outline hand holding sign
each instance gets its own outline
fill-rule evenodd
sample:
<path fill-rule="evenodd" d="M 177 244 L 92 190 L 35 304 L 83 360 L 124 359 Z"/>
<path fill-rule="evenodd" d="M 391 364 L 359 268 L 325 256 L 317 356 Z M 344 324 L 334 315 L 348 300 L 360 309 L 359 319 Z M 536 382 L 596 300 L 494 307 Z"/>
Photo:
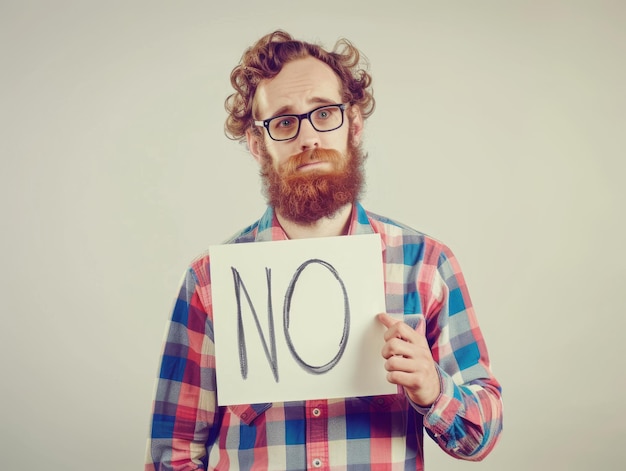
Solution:
<path fill-rule="evenodd" d="M 387 314 L 382 313 L 378 315 L 378 319 L 387 329 L 384 335 L 385 343 L 382 350 L 382 356 L 386 359 L 385 368 L 388 372 L 387 379 L 390 383 L 403 386 L 410 399 L 419 406 L 428 407 L 436 400 L 441 391 L 439 375 L 427 341 L 423 333 L 412 328 L 401 320 L 393 318 Z"/>

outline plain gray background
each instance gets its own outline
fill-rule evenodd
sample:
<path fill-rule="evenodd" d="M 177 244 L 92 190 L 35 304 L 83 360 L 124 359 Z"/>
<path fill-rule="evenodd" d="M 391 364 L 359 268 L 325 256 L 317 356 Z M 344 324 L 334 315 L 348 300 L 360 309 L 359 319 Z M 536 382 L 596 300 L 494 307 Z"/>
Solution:
<path fill-rule="evenodd" d="M 497 375 L 504 387 L 505 430 L 498 448 L 481 464 L 454 461 L 429 443 L 426 460 L 428 470 L 561 470 L 622 469 L 625 428 L 624 334 L 625 233 L 623 224 L 626 127 L 626 3 L 619 1 L 457 1 L 453 2 L 271 1 L 0 1 L 2 261 L 0 340 L 0 465 L 1 469 L 141 470 L 152 396 L 164 331 L 180 278 L 191 259 L 257 218 L 264 211 L 256 165 L 243 146 L 225 139 L 223 101 L 230 92 L 229 73 L 247 46 L 264 34 L 281 27 L 300 38 L 332 46 L 339 37 L 347 37 L 369 57 L 378 107 L 366 126 L 365 145 L 369 153 L 366 207 L 415 227 L 447 243 L 462 264 Z"/>

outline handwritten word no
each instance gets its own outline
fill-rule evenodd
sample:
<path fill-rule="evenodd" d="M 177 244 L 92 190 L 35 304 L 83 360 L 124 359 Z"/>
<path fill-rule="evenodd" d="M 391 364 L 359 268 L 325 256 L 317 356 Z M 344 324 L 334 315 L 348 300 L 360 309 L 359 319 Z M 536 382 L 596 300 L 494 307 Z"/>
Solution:
<path fill-rule="evenodd" d="M 313 374 L 322 374 L 328 372 L 338 364 L 346 348 L 350 329 L 350 311 L 349 302 L 345 286 L 334 267 L 327 262 L 317 259 L 310 259 L 300 265 L 296 270 L 286 290 L 283 308 L 283 326 L 285 339 L 289 350 L 294 360 L 306 371 Z M 291 310 L 291 303 L 296 285 L 301 274 L 310 264 L 318 264 L 325 268 L 329 271 L 340 286 L 343 293 L 344 309 L 344 321 L 342 335 L 336 355 L 328 363 L 318 366 L 312 365 L 303 360 L 296 350 L 289 331 Z M 248 371 L 247 352 L 242 312 L 241 293 L 243 293 L 253 317 L 263 348 L 267 360 L 275 380 L 279 382 L 278 360 L 277 355 L 272 300 L 271 269 L 266 267 L 267 298 L 268 338 L 264 335 L 257 313 L 243 281 L 236 268 L 232 267 L 237 308 L 238 335 L 240 368 L 243 380 L 247 378 Z"/>

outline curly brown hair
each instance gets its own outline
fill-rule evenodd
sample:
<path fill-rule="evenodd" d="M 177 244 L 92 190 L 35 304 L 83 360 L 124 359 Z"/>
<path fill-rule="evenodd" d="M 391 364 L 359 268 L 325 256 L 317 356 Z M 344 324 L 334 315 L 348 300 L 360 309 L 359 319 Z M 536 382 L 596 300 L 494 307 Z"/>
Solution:
<path fill-rule="evenodd" d="M 320 60 L 332 68 L 342 83 L 342 102 L 359 106 L 364 120 L 373 113 L 375 106 L 370 74 L 366 70 L 368 66 L 367 61 L 358 50 L 347 39 L 339 39 L 332 51 L 327 51 L 319 45 L 297 40 L 283 30 L 278 30 L 264 36 L 244 52 L 240 62 L 231 72 L 230 81 L 236 91 L 225 100 L 225 107 L 228 113 L 225 125 L 225 133 L 230 139 L 244 141 L 246 131 L 253 123 L 253 99 L 260 81 L 275 77 L 286 63 L 294 60 L 311 56 Z"/>

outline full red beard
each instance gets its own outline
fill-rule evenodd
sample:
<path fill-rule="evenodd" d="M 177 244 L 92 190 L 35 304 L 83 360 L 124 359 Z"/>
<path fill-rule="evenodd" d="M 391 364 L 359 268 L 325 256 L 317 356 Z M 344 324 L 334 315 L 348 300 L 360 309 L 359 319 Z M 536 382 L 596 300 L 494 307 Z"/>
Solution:
<path fill-rule="evenodd" d="M 354 203 L 360 196 L 364 180 L 363 163 L 366 157 L 360 147 L 352 143 L 350 138 L 346 157 L 338 150 L 317 148 L 291 156 L 288 161 L 277 170 L 274 166 L 270 154 L 262 149 L 263 159 L 261 174 L 268 203 L 283 217 L 300 224 L 310 225 L 324 217 L 332 218 L 344 205 Z M 313 161 L 328 162 L 332 165 L 332 170 L 319 170 L 297 171 L 299 166 Z"/>

